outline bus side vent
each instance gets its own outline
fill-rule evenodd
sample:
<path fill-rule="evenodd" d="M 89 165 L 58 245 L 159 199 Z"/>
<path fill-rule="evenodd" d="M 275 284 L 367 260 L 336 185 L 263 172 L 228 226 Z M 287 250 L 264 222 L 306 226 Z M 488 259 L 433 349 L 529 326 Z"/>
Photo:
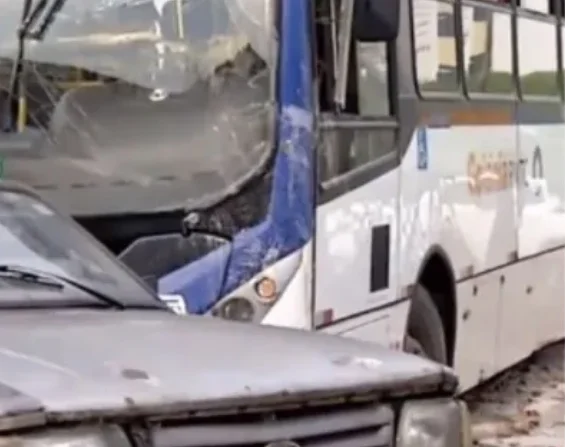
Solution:
<path fill-rule="evenodd" d="M 370 292 L 374 292 L 386 289 L 389 287 L 389 269 L 390 247 L 390 225 L 374 226 L 372 230 L 371 249 L 371 259 L 370 282 Z"/>

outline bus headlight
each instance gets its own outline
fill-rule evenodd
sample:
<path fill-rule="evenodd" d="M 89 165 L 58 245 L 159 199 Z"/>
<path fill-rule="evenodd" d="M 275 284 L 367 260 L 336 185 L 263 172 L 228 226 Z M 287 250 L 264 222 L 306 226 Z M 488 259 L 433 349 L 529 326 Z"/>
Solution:
<path fill-rule="evenodd" d="M 222 301 L 221 305 L 214 309 L 213 315 L 225 319 L 245 322 L 249 322 L 253 321 L 255 313 L 255 308 L 253 303 L 248 299 L 241 297 L 230 297 L 229 299 Z"/>
<path fill-rule="evenodd" d="M 300 267 L 302 260 L 302 251 L 298 250 L 268 267 L 243 285 L 217 303 L 210 311 L 211 315 L 231 320 L 260 323 L 284 291 Z"/>
<path fill-rule="evenodd" d="M 467 408 L 464 402 L 451 399 L 440 399 L 436 400 L 429 400 L 409 402 L 403 406 L 398 428 L 397 441 L 397 447 L 468 447 L 472 445 L 470 430 L 470 421 Z"/>

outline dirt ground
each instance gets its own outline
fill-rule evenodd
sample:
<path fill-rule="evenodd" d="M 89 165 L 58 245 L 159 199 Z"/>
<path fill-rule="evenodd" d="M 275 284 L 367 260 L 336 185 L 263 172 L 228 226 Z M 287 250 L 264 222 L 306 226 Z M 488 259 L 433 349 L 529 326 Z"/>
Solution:
<path fill-rule="evenodd" d="M 474 444 L 483 447 L 563 447 L 565 443 L 565 393 L 564 344 L 560 343 L 549 347 L 536 354 L 528 361 L 512 369 L 493 381 L 465 396 L 472 414 Z"/>

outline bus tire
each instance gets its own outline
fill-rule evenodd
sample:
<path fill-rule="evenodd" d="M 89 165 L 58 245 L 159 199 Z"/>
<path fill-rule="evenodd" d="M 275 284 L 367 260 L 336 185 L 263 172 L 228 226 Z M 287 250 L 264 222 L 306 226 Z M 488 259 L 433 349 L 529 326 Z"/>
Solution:
<path fill-rule="evenodd" d="M 406 352 L 422 356 L 443 364 L 447 364 L 447 352 L 445 331 L 441 317 L 430 293 L 422 285 L 417 285 L 411 301 L 411 306 L 408 319 L 404 348 Z"/>

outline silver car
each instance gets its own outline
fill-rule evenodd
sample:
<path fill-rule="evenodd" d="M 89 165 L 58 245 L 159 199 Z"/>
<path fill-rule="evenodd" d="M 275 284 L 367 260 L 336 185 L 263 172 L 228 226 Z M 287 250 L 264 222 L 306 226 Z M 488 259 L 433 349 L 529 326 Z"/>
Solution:
<path fill-rule="evenodd" d="M 344 338 L 195 317 L 176 316 L 148 288 L 71 219 L 59 213 L 33 193 L 18 186 L 0 183 L 0 445 L 24 447 L 256 447 L 291 447 L 470 446 L 469 423 L 465 405 L 453 397 L 458 381 L 449 369 L 426 360 Z"/>

